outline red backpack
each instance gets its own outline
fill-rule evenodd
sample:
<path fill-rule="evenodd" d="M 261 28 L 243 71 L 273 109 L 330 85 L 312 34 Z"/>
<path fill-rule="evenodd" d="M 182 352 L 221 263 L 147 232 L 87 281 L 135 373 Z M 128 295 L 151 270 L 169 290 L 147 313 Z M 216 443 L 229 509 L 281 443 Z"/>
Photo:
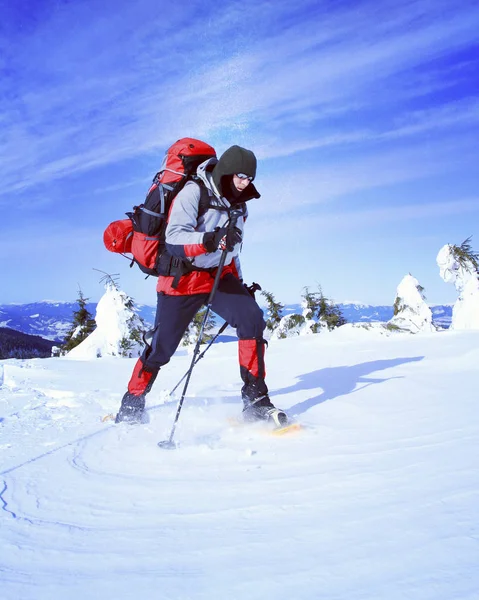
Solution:
<path fill-rule="evenodd" d="M 131 267 L 135 262 L 144 273 L 156 276 L 160 274 L 160 259 L 165 251 L 165 234 L 169 212 L 174 198 L 189 180 L 194 180 L 197 167 L 206 160 L 216 156 L 215 150 L 209 145 L 204 142 L 190 138 L 181 138 L 167 150 L 160 171 L 156 174 L 143 204 L 133 207 L 133 212 L 126 213 L 127 219 L 112 222 L 106 229 L 103 237 L 105 246 L 109 251 L 125 255 L 131 253 L 133 257 Z M 202 200 L 207 190 L 202 186 Z"/>

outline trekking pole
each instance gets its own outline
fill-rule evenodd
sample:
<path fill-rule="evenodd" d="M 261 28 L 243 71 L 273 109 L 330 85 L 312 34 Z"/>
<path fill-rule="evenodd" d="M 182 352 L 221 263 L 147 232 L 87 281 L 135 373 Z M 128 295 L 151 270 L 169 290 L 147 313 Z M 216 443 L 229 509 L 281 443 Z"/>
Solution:
<path fill-rule="evenodd" d="M 202 359 L 207 351 L 210 347 L 215 341 L 224 331 L 228 327 L 228 323 L 226 321 L 217 333 L 209 342 L 206 348 L 202 352 L 196 359 L 194 365 L 198 363 L 200 359 Z M 169 393 L 170 397 L 176 390 L 184 380 L 187 376 L 189 371 L 188 370 Z"/>
<path fill-rule="evenodd" d="M 159 447 L 165 449 L 173 449 L 177 447 L 173 440 L 175 431 L 191 376 L 199 350 L 204 330 L 221 277 L 221 274 L 229 251 L 225 248 L 222 252 L 214 282 L 208 300 L 205 313 L 198 336 L 189 370 L 186 374 L 186 380 L 176 413 L 172 428 L 168 439 L 157 443 Z M 228 226 L 228 230 L 234 229 L 238 218 L 244 214 L 242 209 L 233 209 L 230 213 L 230 220 Z"/>
<path fill-rule="evenodd" d="M 225 330 L 229 325 L 226 321 L 218 331 L 195 361 L 194 366 L 203 358 L 207 351 L 216 340 Z M 246 286 L 247 290 L 253 298 L 256 291 L 262 289 L 260 285 L 254 282 L 250 286 Z M 184 380 L 187 377 L 188 371 L 187 371 L 180 380 L 175 386 L 168 394 L 170 396 L 172 395 Z"/>

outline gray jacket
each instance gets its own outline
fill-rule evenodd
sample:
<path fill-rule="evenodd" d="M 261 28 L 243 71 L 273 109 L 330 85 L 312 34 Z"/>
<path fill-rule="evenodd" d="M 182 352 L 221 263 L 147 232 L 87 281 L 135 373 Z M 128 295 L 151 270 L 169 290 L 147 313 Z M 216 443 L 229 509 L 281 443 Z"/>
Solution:
<path fill-rule="evenodd" d="M 202 242 L 204 233 L 213 231 L 226 225 L 229 219 L 228 210 L 231 206 L 230 202 L 218 192 L 213 180 L 210 167 L 216 163 L 216 159 L 212 158 L 204 162 L 198 167 L 197 174 L 205 186 L 210 196 L 210 205 L 204 214 L 198 216 L 198 211 L 201 195 L 200 186 L 193 181 L 189 181 L 176 197 L 171 208 L 166 231 L 166 248 L 171 255 L 185 258 L 195 266 L 201 268 L 212 268 L 218 266 L 222 252 L 218 250 L 212 253 L 205 253 Z M 241 248 L 241 244 L 237 244 L 233 251 L 227 254 L 225 265 L 229 265 L 234 259 L 238 273 L 241 279 L 241 272 L 238 254 Z M 245 205 L 245 216 L 239 218 L 236 226 L 243 232 L 244 224 L 247 214 Z"/>

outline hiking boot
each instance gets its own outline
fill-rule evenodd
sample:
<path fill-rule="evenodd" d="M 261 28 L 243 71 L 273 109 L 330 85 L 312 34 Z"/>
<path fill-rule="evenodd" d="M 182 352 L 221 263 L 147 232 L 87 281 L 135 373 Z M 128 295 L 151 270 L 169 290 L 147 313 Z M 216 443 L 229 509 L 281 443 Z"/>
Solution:
<path fill-rule="evenodd" d="M 273 421 L 276 427 L 285 427 L 288 423 L 288 418 L 285 412 L 275 407 L 270 401 L 269 396 L 265 395 L 252 401 L 244 398 L 244 402 L 243 417 L 245 421 Z"/>
<path fill-rule="evenodd" d="M 145 395 L 136 396 L 127 391 L 123 397 L 120 409 L 115 419 L 115 423 L 125 422 L 133 424 L 141 423 L 144 424 L 149 422 L 148 416 L 145 410 Z"/>

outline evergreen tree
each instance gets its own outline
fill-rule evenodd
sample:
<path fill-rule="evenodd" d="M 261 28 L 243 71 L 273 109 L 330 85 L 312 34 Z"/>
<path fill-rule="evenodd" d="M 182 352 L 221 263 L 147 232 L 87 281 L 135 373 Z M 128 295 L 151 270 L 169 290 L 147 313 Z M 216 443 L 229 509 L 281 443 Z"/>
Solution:
<path fill-rule="evenodd" d="M 267 306 L 267 314 L 266 327 L 269 331 L 273 331 L 279 324 L 281 320 L 282 316 L 282 312 L 284 308 L 284 305 L 276 301 L 274 295 L 270 292 L 264 290 L 260 293 L 266 298 Z"/>
<path fill-rule="evenodd" d="M 79 306 L 78 310 L 73 313 L 73 320 L 71 328 L 67 334 L 62 349 L 62 353 L 65 354 L 77 346 L 92 333 L 97 326 L 93 317 L 86 307 L 87 303 L 89 299 L 84 297 L 82 290 L 79 287 L 79 295 L 77 301 Z"/>
<path fill-rule="evenodd" d="M 301 330 L 304 326 L 306 322 L 304 316 L 297 314 L 290 314 L 282 317 L 279 323 L 272 333 L 271 340 L 276 340 L 285 339 L 293 336 L 300 335 Z"/>
<path fill-rule="evenodd" d="M 451 245 L 451 250 L 454 257 L 457 261 L 464 269 L 468 270 L 471 266 L 479 277 L 479 253 L 475 252 L 472 248 L 471 244 L 471 240 L 472 236 L 463 241 L 460 246 L 456 245 Z"/>
<path fill-rule="evenodd" d="M 197 312 L 183 336 L 182 343 L 183 346 L 189 346 L 196 343 L 206 311 L 206 307 L 204 306 Z M 214 336 L 208 333 L 210 331 L 215 327 L 216 323 L 214 314 L 210 311 L 203 330 L 202 343 L 208 343 Z"/>
<path fill-rule="evenodd" d="M 342 313 L 340 308 L 330 299 L 324 296 L 320 285 L 317 292 L 310 292 L 308 287 L 304 288 L 305 292 L 302 296 L 303 315 L 306 320 L 312 322 L 310 326 L 312 333 L 317 333 L 326 326 L 328 330 L 332 330 L 337 327 L 343 325 L 347 322 Z"/>
<path fill-rule="evenodd" d="M 128 331 L 129 332 L 128 337 L 123 337 L 120 342 L 120 356 L 125 357 L 131 357 L 130 351 L 137 345 L 144 345 L 143 335 L 146 330 L 146 326 L 143 319 L 138 314 L 134 312 L 134 300 L 129 296 L 125 294 L 124 307 L 131 312 L 131 315 L 127 321 Z M 118 291 L 118 287 L 115 282 L 115 286 Z"/>
<path fill-rule="evenodd" d="M 450 330 L 479 329 L 479 254 L 472 249 L 470 236 L 460 245 L 447 244 L 441 248 L 436 259 L 440 272 L 441 277 L 448 283 L 453 283 L 458 293 L 458 299 L 454 305 Z"/>
<path fill-rule="evenodd" d="M 310 292 L 308 287 L 304 287 L 304 292 L 301 297 L 303 298 L 302 307 L 303 305 L 303 316 L 307 319 L 313 319 L 319 317 L 321 299 L 322 295 L 321 288 L 319 285 L 319 292 Z"/>
<path fill-rule="evenodd" d="M 322 327 L 319 322 L 320 302 L 320 297 L 319 292 L 310 292 L 308 287 L 304 287 L 304 292 L 301 297 L 303 299 L 301 303 L 303 310 L 302 316 L 304 321 L 303 333 L 309 332 L 312 333 L 318 333 Z"/>

